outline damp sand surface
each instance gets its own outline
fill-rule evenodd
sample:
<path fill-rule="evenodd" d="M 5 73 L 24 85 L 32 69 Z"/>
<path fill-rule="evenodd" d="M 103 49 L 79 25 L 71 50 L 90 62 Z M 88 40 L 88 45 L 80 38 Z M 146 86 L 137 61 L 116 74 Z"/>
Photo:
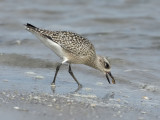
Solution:
<path fill-rule="evenodd" d="M 102 120 L 106 119 L 115 120 L 151 120 L 156 120 L 160 119 L 159 110 L 160 112 L 160 66 L 160 22 L 159 11 L 160 0 L 122 0 L 112 1 L 108 0 L 94 1 L 85 1 L 87 0 L 78 1 L 70 0 L 66 1 L 60 0 L 54 1 L 44 0 L 34 1 L 6 1 L 2 0 L 0 6 L 0 81 L 0 113 L 1 119 L 9 120 L 11 119 L 22 120 L 33 120 L 37 119 L 42 120 L 65 119 L 78 120 Z M 97 54 L 107 56 L 112 65 L 112 73 L 116 80 L 116 85 L 109 84 L 103 74 L 98 71 L 83 65 L 72 65 L 73 71 L 76 77 L 83 86 L 81 89 L 77 89 L 77 85 L 68 72 L 68 65 L 63 65 L 58 74 L 55 87 L 50 86 L 53 79 L 56 66 L 61 60 L 50 50 L 43 45 L 40 41 L 27 31 L 24 28 L 23 24 L 28 22 L 42 28 L 53 30 L 65 30 L 78 33 L 89 39 L 95 46 Z"/>

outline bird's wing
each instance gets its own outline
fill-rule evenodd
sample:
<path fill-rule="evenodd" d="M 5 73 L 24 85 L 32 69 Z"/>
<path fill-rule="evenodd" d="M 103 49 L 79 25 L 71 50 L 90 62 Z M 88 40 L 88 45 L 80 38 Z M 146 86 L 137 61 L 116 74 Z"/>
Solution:
<path fill-rule="evenodd" d="M 64 49 L 75 55 L 85 56 L 90 55 L 95 55 L 95 49 L 92 43 L 87 39 L 78 34 L 72 32 L 64 31 L 51 31 L 43 29 L 38 28 L 28 23 L 24 26 L 26 26 L 26 29 L 34 34 L 37 34 L 41 36 L 49 39 L 58 44 Z"/>
<path fill-rule="evenodd" d="M 58 31 L 56 32 L 51 33 L 50 31 L 50 34 L 44 34 L 49 37 L 48 38 L 54 42 L 56 42 L 58 44 L 64 49 L 68 51 L 73 54 L 78 55 L 85 56 L 89 54 L 95 54 L 95 49 L 92 43 L 87 39 L 83 37 L 78 34 L 70 32 L 64 31 Z"/>

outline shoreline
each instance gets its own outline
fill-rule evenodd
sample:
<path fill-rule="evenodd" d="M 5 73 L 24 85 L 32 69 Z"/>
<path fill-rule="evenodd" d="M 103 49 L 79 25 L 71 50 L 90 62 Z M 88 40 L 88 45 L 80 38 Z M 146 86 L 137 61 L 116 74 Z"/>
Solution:
<path fill-rule="evenodd" d="M 128 104 L 122 105 L 121 101 L 117 101 L 113 99 L 110 99 L 104 102 L 104 100 L 97 100 L 99 99 L 92 96 L 85 96 L 77 93 L 68 95 L 62 95 L 54 94 L 54 95 L 46 93 L 38 93 L 29 92 L 31 93 L 24 92 L 22 93 L 18 91 L 14 91 L 2 90 L 0 92 L 0 116 L 4 119 L 8 120 L 11 118 L 16 118 L 14 119 L 18 120 L 22 119 L 25 116 L 24 120 L 28 120 L 28 119 L 32 120 L 37 119 L 41 120 L 46 119 L 46 120 L 57 119 L 66 119 L 81 120 L 86 119 L 91 120 L 106 119 L 106 117 L 109 119 L 114 120 L 137 119 L 141 120 L 151 118 L 156 120 L 158 117 L 148 113 L 149 112 L 142 111 L 137 108 L 133 108 Z"/>

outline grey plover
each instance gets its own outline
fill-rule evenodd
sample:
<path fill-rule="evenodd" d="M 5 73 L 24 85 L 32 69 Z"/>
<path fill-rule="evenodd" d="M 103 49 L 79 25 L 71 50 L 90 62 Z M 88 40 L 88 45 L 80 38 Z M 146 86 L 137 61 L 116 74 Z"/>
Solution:
<path fill-rule="evenodd" d="M 69 68 L 68 71 L 80 88 L 82 86 L 78 81 L 74 75 L 71 68 L 71 64 L 83 64 L 99 70 L 105 74 L 108 81 L 110 84 L 110 80 L 108 76 L 109 75 L 112 79 L 112 83 L 115 84 L 115 80 L 111 73 L 111 69 L 110 62 L 105 57 L 97 55 L 95 51 L 95 49 L 92 43 L 87 39 L 78 34 L 72 32 L 64 31 L 51 31 L 43 29 L 38 28 L 28 23 L 24 25 L 26 29 L 27 30 L 32 33 L 38 38 L 48 47 L 58 55 L 56 56 L 58 56 L 64 60 L 59 64 L 57 65 L 56 70 L 52 84 L 53 85 L 55 85 L 55 82 L 57 74 L 62 64 L 67 63 L 69 64 Z"/>

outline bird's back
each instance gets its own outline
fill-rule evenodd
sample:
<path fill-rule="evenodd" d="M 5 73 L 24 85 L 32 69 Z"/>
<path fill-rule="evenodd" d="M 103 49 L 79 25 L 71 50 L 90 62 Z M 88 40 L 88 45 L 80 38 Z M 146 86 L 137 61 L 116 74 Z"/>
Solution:
<path fill-rule="evenodd" d="M 57 31 L 52 33 L 50 32 L 47 33 L 47 31 L 44 31 L 44 35 L 45 34 L 50 37 L 52 38 L 52 40 L 58 44 L 64 49 L 68 51 L 73 54 L 80 56 L 87 56 L 89 54 L 95 54 L 95 50 L 93 44 L 87 39 L 83 37 L 78 34 L 72 32 L 64 31 Z"/>
<path fill-rule="evenodd" d="M 43 29 L 38 28 L 30 24 L 28 24 L 25 26 L 29 28 L 31 32 L 35 34 L 35 33 L 41 35 L 39 36 L 45 37 L 58 44 L 59 45 L 65 50 L 77 56 L 82 56 L 95 55 L 95 49 L 92 43 L 87 39 L 78 34 L 72 32 L 64 31 L 51 31 Z"/>

